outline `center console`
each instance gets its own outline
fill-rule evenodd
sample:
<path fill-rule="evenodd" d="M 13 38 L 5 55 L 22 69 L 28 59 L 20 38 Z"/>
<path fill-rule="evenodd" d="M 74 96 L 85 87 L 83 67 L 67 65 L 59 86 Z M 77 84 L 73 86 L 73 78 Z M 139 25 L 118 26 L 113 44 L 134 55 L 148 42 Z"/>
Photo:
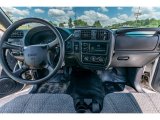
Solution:
<path fill-rule="evenodd" d="M 106 68 L 109 66 L 112 56 L 114 41 L 113 36 L 111 31 L 104 29 L 97 29 L 89 28 L 84 29 L 84 28 L 82 29 L 73 29 L 73 37 L 70 39 L 66 41 L 65 45 L 66 51 L 66 55 L 68 59 L 74 58 L 78 62 L 80 66 L 87 68 L 97 69 L 102 68 Z"/>

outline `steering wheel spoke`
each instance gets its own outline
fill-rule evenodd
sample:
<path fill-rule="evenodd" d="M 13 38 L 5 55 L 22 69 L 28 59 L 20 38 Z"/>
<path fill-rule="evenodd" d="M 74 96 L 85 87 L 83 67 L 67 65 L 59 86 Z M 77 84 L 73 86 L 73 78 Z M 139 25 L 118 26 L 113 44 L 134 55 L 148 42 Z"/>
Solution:
<path fill-rule="evenodd" d="M 59 44 L 59 41 L 57 37 L 56 39 L 48 44 L 49 49 L 52 48 L 58 44 Z"/>
<path fill-rule="evenodd" d="M 17 70 L 13 72 L 16 76 L 20 77 L 22 74 L 28 70 L 30 69 L 26 66 L 23 66 Z"/>
<path fill-rule="evenodd" d="M 54 68 L 50 65 L 49 64 L 47 68 L 49 72 L 49 74 L 53 72 Z"/>
<path fill-rule="evenodd" d="M 5 49 L 11 49 L 18 50 L 22 51 L 23 49 L 23 47 L 18 45 L 14 45 L 7 42 L 5 42 L 4 44 L 3 42 L 2 48 Z"/>

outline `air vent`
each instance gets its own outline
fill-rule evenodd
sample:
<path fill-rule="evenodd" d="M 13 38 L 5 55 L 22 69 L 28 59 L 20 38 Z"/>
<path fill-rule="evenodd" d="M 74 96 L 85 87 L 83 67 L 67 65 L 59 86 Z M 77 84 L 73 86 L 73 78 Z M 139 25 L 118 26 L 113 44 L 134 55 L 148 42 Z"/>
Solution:
<path fill-rule="evenodd" d="M 84 40 L 90 40 L 91 38 L 91 30 L 81 30 L 81 39 Z"/>
<path fill-rule="evenodd" d="M 96 39 L 99 40 L 109 40 L 109 33 L 105 30 L 97 30 Z"/>
<path fill-rule="evenodd" d="M 24 34 L 23 31 L 19 30 L 17 30 L 13 32 L 10 37 L 12 39 L 19 39 L 23 38 Z"/>

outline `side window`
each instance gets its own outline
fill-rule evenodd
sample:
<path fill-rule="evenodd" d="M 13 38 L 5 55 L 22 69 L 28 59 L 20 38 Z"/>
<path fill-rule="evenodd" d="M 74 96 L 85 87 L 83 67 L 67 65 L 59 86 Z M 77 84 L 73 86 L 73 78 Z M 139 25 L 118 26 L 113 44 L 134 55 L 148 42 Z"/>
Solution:
<path fill-rule="evenodd" d="M 1 39 L 1 38 L 4 32 L 2 32 L 6 30 L 0 23 L 0 41 Z"/>
<path fill-rule="evenodd" d="M 3 34 L 3 31 L 5 31 L 5 29 L 0 23 L 0 41 Z M 1 74 L 2 68 L 0 64 L 0 76 Z"/>
<path fill-rule="evenodd" d="M 0 30 L 6 31 L 4 30 L 6 30 L 0 22 Z"/>

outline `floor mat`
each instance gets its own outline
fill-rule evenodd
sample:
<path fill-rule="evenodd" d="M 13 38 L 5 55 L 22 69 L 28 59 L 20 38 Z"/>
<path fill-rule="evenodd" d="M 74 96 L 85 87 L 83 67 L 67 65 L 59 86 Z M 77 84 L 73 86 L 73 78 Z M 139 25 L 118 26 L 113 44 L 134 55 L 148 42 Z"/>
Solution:
<path fill-rule="evenodd" d="M 46 93 L 59 94 L 66 93 L 68 87 L 70 83 L 71 82 L 67 81 L 63 74 L 64 73 L 58 73 L 45 83 L 42 84 L 38 86 L 38 89 L 33 93 Z"/>
<path fill-rule="evenodd" d="M 125 83 L 120 83 L 108 82 L 104 82 L 103 85 L 104 86 L 105 94 L 116 92 L 118 92 L 123 91 L 125 87 Z"/>
<path fill-rule="evenodd" d="M 22 89 L 24 85 L 16 82 L 9 78 L 1 78 L 0 81 L 0 98 L 1 98 L 14 93 Z"/>
<path fill-rule="evenodd" d="M 103 99 L 104 94 L 104 90 L 102 85 L 102 81 L 101 80 L 97 74 L 91 71 L 85 70 L 80 70 L 77 69 L 73 70 L 73 71 L 71 75 L 71 83 L 67 91 L 67 93 L 71 95 L 72 97 L 76 99 L 77 98 L 92 98 Z"/>
<path fill-rule="evenodd" d="M 47 83 L 43 84 L 38 88 L 37 92 L 40 93 L 48 93 L 57 94 L 61 94 L 66 93 L 66 91 L 69 85 L 69 82 L 65 83 L 67 82 L 54 82 L 52 83 Z"/>

